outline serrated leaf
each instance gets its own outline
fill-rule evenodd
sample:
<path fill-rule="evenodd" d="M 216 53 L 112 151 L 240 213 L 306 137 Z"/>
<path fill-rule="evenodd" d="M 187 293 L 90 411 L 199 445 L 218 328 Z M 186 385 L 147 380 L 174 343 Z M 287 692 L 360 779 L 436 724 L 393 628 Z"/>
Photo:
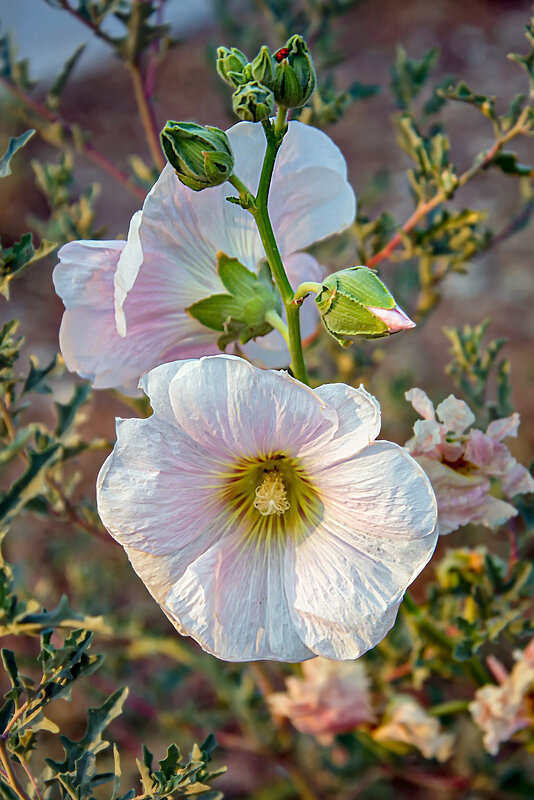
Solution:
<path fill-rule="evenodd" d="M 509 151 L 501 151 L 492 159 L 491 164 L 496 166 L 501 169 L 503 173 L 525 177 L 534 177 L 534 170 L 532 166 L 520 163 L 518 160 L 518 156 L 516 153 Z"/>
<path fill-rule="evenodd" d="M 10 162 L 15 153 L 24 146 L 35 133 L 35 129 L 29 129 L 17 137 L 10 137 L 7 149 L 4 155 L 0 159 L 0 178 L 8 176 L 12 173 L 10 165 Z"/>
<path fill-rule="evenodd" d="M 0 523 L 5 524 L 22 509 L 28 501 L 44 490 L 44 480 L 43 471 L 54 463 L 60 456 L 60 443 L 53 443 L 40 452 L 29 450 L 29 464 L 25 471 L 11 486 L 0 500 Z"/>
<path fill-rule="evenodd" d="M 65 63 L 61 71 L 54 81 L 48 92 L 46 101 L 49 108 L 53 110 L 57 109 L 59 103 L 59 99 L 80 57 L 85 49 L 87 43 L 82 43 L 77 47 L 69 58 Z"/>
<path fill-rule="evenodd" d="M 69 431 L 73 424 L 77 414 L 80 409 L 85 403 L 89 397 L 91 392 L 91 388 L 89 384 L 77 385 L 71 399 L 67 404 L 55 403 L 58 418 L 58 422 L 55 433 L 59 438 Z"/>
<path fill-rule="evenodd" d="M 410 108 L 412 100 L 418 95 L 424 86 L 432 69 L 436 64 L 439 54 L 439 48 L 433 47 L 419 59 L 410 59 L 402 46 L 398 46 L 396 60 L 391 68 L 391 89 L 400 108 L 406 110 Z"/>

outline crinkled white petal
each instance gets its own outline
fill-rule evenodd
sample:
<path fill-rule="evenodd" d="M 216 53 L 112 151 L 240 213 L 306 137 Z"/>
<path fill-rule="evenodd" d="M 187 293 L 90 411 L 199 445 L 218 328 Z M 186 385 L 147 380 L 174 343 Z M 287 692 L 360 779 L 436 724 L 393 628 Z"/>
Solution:
<path fill-rule="evenodd" d="M 347 460 L 375 440 L 379 433 L 381 424 L 380 406 L 377 400 L 365 390 L 363 386 L 356 388 L 341 383 L 322 385 L 314 391 L 331 407 L 335 409 L 338 419 L 338 428 L 333 438 L 325 445 L 321 445 L 314 454 L 306 457 L 306 465 L 309 470 L 314 472 L 326 469 L 336 463 Z"/>
<path fill-rule="evenodd" d="M 404 449 L 393 443 L 385 441 L 377 441 L 357 453 L 351 458 L 313 474 L 314 485 L 318 488 L 325 506 L 337 520 L 355 535 L 360 533 L 377 537 L 377 541 L 389 538 L 395 541 L 402 539 L 414 541 L 418 539 L 429 537 L 425 545 L 430 558 L 436 539 L 437 502 L 430 481 L 422 468 Z"/>
<path fill-rule="evenodd" d="M 520 424 L 520 415 L 515 411 L 510 417 L 494 420 L 489 424 L 486 433 L 491 439 L 498 442 L 507 437 L 517 437 L 519 424 Z"/>
<path fill-rule="evenodd" d="M 111 455 L 102 468 L 97 481 L 97 501 L 99 514 L 105 526 L 112 536 L 123 545 L 158 555 L 169 555 L 196 539 L 206 548 L 219 536 L 218 524 L 221 508 L 213 489 L 217 466 L 201 446 L 182 433 L 177 425 L 171 426 L 155 415 L 147 419 L 117 420 L 117 442 Z"/>
<path fill-rule="evenodd" d="M 273 544 L 268 548 L 245 544 L 237 531 L 225 536 L 192 564 L 170 590 L 165 606 L 167 611 L 178 619 L 183 631 L 194 638 L 206 650 L 225 660 L 234 661 L 265 659 L 297 661 L 312 657 L 313 653 L 303 643 L 294 627 L 284 590 L 283 564 L 284 560 L 284 549 Z"/>
<path fill-rule="evenodd" d="M 269 456 L 275 454 L 302 455 L 331 439 L 337 427 L 337 413 L 324 403 L 317 394 L 285 373 L 259 370 L 238 357 L 220 355 L 186 363 L 170 384 L 171 404 L 180 427 L 193 439 L 215 454 L 224 458 L 233 453 L 242 457 Z"/>

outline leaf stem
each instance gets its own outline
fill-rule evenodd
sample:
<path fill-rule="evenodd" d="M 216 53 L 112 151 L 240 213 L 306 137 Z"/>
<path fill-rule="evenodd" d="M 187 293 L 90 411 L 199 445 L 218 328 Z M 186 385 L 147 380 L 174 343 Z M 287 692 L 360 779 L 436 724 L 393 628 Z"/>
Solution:
<path fill-rule="evenodd" d="M 457 189 L 462 187 L 476 175 L 490 164 L 505 144 L 516 136 L 526 132 L 524 127 L 528 117 L 529 106 L 526 106 L 515 124 L 506 134 L 497 138 L 493 145 L 483 156 L 476 159 L 470 168 L 461 175 L 452 193 L 448 193 L 441 189 L 428 201 L 419 203 L 415 210 L 401 228 L 384 247 L 367 261 L 367 267 L 373 268 L 383 261 L 389 258 L 393 252 L 402 242 L 404 236 L 412 231 L 419 222 L 444 201 L 451 198 Z"/>
<path fill-rule="evenodd" d="M 289 334 L 288 327 L 282 319 L 274 309 L 271 309 L 266 312 L 265 317 L 265 321 L 267 322 L 276 330 L 282 335 L 289 349 Z"/>

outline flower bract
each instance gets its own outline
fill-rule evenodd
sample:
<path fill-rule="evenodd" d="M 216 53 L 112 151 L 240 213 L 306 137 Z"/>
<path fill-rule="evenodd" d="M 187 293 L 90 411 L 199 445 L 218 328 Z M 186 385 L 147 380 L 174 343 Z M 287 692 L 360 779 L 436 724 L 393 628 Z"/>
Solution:
<path fill-rule="evenodd" d="M 61 348 L 68 368 L 91 380 L 96 388 L 118 387 L 137 379 L 155 365 L 178 358 L 192 358 L 216 352 L 218 335 L 187 315 L 186 309 L 202 299 L 225 291 L 216 269 L 218 252 L 237 259 L 250 270 L 256 272 L 265 255 L 252 215 L 224 199 L 237 192 L 229 183 L 197 192 L 183 185 L 168 164 L 146 199 L 142 211 L 133 217 L 126 244 L 121 241 L 68 243 L 60 249 L 60 263 L 54 271 L 54 284 L 66 307 L 60 335 Z M 277 157 L 271 186 L 269 208 L 273 227 L 289 279 L 295 285 L 304 279 L 321 279 L 323 272 L 314 257 L 301 251 L 309 245 L 346 228 L 354 219 L 356 198 L 347 180 L 346 162 L 336 145 L 321 131 L 298 122 L 291 122 Z M 261 126 L 242 121 L 226 132 L 235 158 L 235 172 L 251 191 L 256 193 L 266 141 Z M 261 352 L 255 351 L 268 366 L 287 364 L 286 350 L 281 335 L 273 330 L 268 336 L 250 344 L 251 350 L 266 343 Z M 316 323 L 317 316 L 302 325 L 304 335 L 310 335 Z"/>
<path fill-rule="evenodd" d="M 98 510 L 107 529 L 126 550 L 134 568 L 179 631 L 194 638 L 206 651 L 229 661 L 260 659 L 300 661 L 319 654 L 333 659 L 354 659 L 376 644 L 391 628 L 406 588 L 429 560 L 436 542 L 436 501 L 427 476 L 405 449 L 387 441 L 375 441 L 380 429 L 379 403 L 363 389 L 334 383 L 312 390 L 283 372 L 258 369 L 239 357 L 222 355 L 164 364 L 148 372 L 140 382 L 155 412 L 150 418 L 118 420 L 116 447 L 101 469 L 98 482 Z"/>

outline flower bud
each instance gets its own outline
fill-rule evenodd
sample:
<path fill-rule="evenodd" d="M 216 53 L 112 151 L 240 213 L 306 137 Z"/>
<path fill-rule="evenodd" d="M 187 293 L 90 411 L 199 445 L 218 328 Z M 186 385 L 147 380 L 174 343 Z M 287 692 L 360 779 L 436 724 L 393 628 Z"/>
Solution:
<path fill-rule="evenodd" d="M 248 59 L 241 51 L 235 48 L 218 47 L 217 52 L 216 68 L 220 77 L 235 88 L 247 80 L 241 79 L 244 67 L 248 64 Z"/>
<path fill-rule="evenodd" d="M 268 48 L 264 44 L 261 48 L 258 54 L 251 63 L 251 69 L 252 79 L 270 88 L 273 81 L 275 69 L 275 62 Z"/>
<path fill-rule="evenodd" d="M 305 104 L 315 89 L 316 77 L 312 59 L 305 40 L 300 35 L 294 35 L 287 41 L 286 46 L 278 50 L 274 55 L 274 59 L 278 62 L 275 71 L 273 85 L 273 90 L 276 102 L 280 105 L 287 108 L 298 108 Z"/>
<path fill-rule="evenodd" d="M 322 289 L 316 297 L 316 302 L 326 328 L 343 346 L 350 346 L 353 337 L 360 336 L 369 339 L 378 338 L 414 327 L 415 323 L 401 310 L 384 284 L 372 270 L 363 266 L 357 266 L 329 275 L 322 284 Z"/>
<path fill-rule="evenodd" d="M 233 102 L 233 110 L 240 119 L 253 122 L 259 122 L 270 117 L 274 111 L 274 99 L 273 92 L 265 86 L 255 81 L 251 81 L 238 87 L 232 96 Z"/>
<path fill-rule="evenodd" d="M 231 176 L 234 165 L 234 157 L 226 134 L 218 128 L 208 126 L 204 127 L 195 123 L 168 121 L 161 134 L 162 147 L 167 160 L 175 170 L 180 181 L 193 190 L 197 191 L 224 183 Z"/>

